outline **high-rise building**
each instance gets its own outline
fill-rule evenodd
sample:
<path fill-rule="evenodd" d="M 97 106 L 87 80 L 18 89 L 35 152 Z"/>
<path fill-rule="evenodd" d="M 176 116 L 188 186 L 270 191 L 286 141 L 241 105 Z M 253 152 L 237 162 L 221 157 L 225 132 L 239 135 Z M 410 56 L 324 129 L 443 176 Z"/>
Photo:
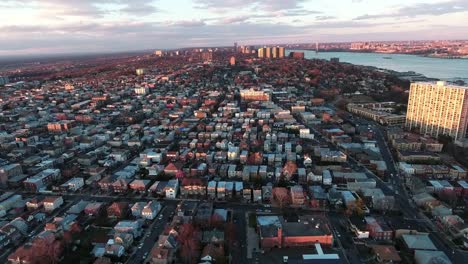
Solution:
<path fill-rule="evenodd" d="M 0 76 L 0 85 L 3 85 L 9 83 L 9 78 L 5 76 L 4 78 L 4 76 Z"/>
<path fill-rule="evenodd" d="M 210 51 L 203 51 L 201 54 L 201 59 L 206 62 L 211 62 L 213 59 L 213 53 Z"/>
<path fill-rule="evenodd" d="M 284 47 L 264 47 L 258 49 L 258 58 L 284 58 L 285 54 L 285 50 Z"/>
<path fill-rule="evenodd" d="M 271 58 L 271 48 L 270 47 L 266 47 L 265 50 L 265 57 L 267 58 Z"/>
<path fill-rule="evenodd" d="M 233 55 L 230 59 L 230 65 L 233 66 L 236 64 L 236 59 Z"/>
<path fill-rule="evenodd" d="M 238 43 L 236 42 L 234 42 L 234 52 L 238 52 Z"/>
<path fill-rule="evenodd" d="M 435 83 L 429 82 L 417 82 L 411 84 L 406 119 L 406 127 L 410 129 L 418 128 L 420 133 L 429 135 L 436 137 L 439 135 L 446 135 L 450 136 L 456 141 L 462 142 L 466 139 L 468 120 L 468 87 L 449 84 L 441 81 Z"/>
<path fill-rule="evenodd" d="M 279 55 L 278 53 L 279 57 L 278 55 L 279 58 L 284 58 L 285 56 L 285 49 L 286 48 L 282 47 L 277 48 L 279 49 Z"/>
<path fill-rule="evenodd" d="M 258 54 L 258 58 L 264 58 L 265 54 L 265 48 L 260 48 L 259 47 L 258 52 L 257 56 Z"/>
<path fill-rule="evenodd" d="M 155 55 L 159 57 L 162 57 L 163 55 L 163 51 L 161 50 L 157 50 L 154 52 L 154 56 Z"/>
<path fill-rule="evenodd" d="M 136 74 L 140 76 L 141 75 L 145 74 L 146 70 L 142 68 L 138 68 L 140 69 L 136 69 Z"/>
<path fill-rule="evenodd" d="M 279 48 L 277 47 L 273 47 L 272 50 L 272 58 L 278 58 L 279 52 Z"/>

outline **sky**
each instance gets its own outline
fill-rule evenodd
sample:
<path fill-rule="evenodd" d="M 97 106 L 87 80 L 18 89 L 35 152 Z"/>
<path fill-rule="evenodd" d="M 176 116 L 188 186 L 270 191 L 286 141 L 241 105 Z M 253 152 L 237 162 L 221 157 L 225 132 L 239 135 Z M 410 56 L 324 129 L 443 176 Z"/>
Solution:
<path fill-rule="evenodd" d="M 407 40 L 468 39 L 468 0 L 263 0 L 155 0 L 151 1 L 139 0 L 0 0 L 0 56 L 9 55 L 102 52 L 111 52 L 156 49 L 168 49 L 188 47 L 227 46 L 237 42 L 241 45 L 254 45 L 289 43 L 341 42 L 356 41 Z"/>

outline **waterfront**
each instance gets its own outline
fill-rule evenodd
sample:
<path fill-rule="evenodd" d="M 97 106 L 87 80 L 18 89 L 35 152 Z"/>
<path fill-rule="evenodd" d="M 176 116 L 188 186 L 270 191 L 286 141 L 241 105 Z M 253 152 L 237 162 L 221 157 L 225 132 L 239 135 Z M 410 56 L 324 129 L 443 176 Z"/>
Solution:
<path fill-rule="evenodd" d="M 315 58 L 320 59 L 328 59 L 335 57 L 339 58 L 341 62 L 346 62 L 358 65 L 370 66 L 402 72 L 413 71 L 425 75 L 426 77 L 452 80 L 461 79 L 468 82 L 468 59 L 445 59 L 425 57 L 414 55 L 393 54 L 371 53 L 343 52 L 322 52 L 316 53 L 315 51 L 307 50 L 289 50 L 286 52 L 295 51 L 304 51 L 306 59 L 311 59 Z"/>

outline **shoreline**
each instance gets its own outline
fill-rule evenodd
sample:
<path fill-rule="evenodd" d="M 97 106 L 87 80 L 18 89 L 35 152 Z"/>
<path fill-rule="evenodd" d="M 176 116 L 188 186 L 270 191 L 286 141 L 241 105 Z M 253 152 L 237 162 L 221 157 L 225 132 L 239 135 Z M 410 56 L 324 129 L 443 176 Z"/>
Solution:
<path fill-rule="evenodd" d="M 380 63 L 376 63 L 368 62 L 371 64 L 365 64 L 365 61 L 361 62 L 351 59 L 352 62 L 348 61 L 340 60 L 340 63 L 348 63 L 354 65 L 366 67 L 370 67 L 374 69 L 383 71 L 392 72 L 401 77 L 405 79 L 414 80 L 425 80 L 429 81 L 438 80 L 450 81 L 451 82 L 462 81 L 468 84 L 468 76 L 463 77 L 459 76 L 437 77 L 415 71 L 417 67 L 402 67 L 405 68 L 410 68 L 408 69 L 396 69 L 386 68 L 382 65 L 379 66 Z M 317 53 L 327 54 L 322 56 L 315 54 L 315 49 L 287 49 L 286 52 L 288 53 L 292 51 L 305 51 L 310 54 L 305 56 L 306 59 L 317 59 L 330 60 L 331 57 L 336 57 L 340 58 L 340 53 L 344 54 L 344 55 L 348 54 L 352 59 L 352 56 L 358 56 L 361 54 L 372 55 L 376 57 L 372 59 L 380 59 L 384 60 L 384 57 L 389 57 L 394 54 L 397 55 L 402 55 L 415 58 L 421 58 L 422 60 L 429 59 L 441 59 L 440 62 L 445 61 L 455 61 L 464 63 L 467 62 L 467 58 L 461 59 L 446 59 L 439 57 L 434 58 L 426 56 L 409 54 L 381 53 L 372 52 L 342 51 L 325 51 Z M 388 58 L 388 61 L 392 61 L 392 59 L 398 59 L 403 57 L 398 57 L 396 58 Z M 333 53 L 337 56 L 328 55 Z M 310 52 L 314 53 L 311 56 Z"/>
<path fill-rule="evenodd" d="M 421 57 L 439 59 L 445 59 L 452 60 L 450 59 L 459 60 L 457 59 L 464 60 L 468 60 L 468 55 L 462 56 L 452 55 L 454 56 L 436 56 L 432 54 L 425 54 L 409 53 L 387 52 L 380 52 L 361 50 L 321 50 L 319 49 L 318 53 L 353 53 L 372 54 L 393 55 L 408 55 Z M 292 50 L 296 50 L 313 51 L 317 51 L 314 49 L 289 49 Z"/>

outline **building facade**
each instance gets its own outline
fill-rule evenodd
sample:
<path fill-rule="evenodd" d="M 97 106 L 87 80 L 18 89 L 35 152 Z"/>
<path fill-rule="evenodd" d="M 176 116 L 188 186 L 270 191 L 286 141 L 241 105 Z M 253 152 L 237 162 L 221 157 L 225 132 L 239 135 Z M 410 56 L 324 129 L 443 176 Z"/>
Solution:
<path fill-rule="evenodd" d="M 450 136 L 456 141 L 464 141 L 467 132 L 468 120 L 468 87 L 464 86 L 458 86 L 447 84 L 442 81 L 436 83 L 422 82 L 412 83 L 411 85 L 407 112 L 406 121 L 406 127 L 410 129 L 418 128 L 422 134 L 427 134 L 436 137 L 439 135 L 446 135 Z"/>

